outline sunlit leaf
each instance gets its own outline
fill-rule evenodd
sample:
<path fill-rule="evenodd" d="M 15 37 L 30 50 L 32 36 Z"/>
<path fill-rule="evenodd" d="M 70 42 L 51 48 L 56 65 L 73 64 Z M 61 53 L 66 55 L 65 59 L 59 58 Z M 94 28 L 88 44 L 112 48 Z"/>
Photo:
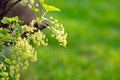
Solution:
<path fill-rule="evenodd" d="M 10 23 L 18 20 L 18 19 L 17 15 L 16 17 L 8 18 L 9 17 L 5 17 L 0 21 L 5 24 L 10 24 Z"/>
<path fill-rule="evenodd" d="M 45 4 L 43 4 L 43 6 L 46 10 L 51 11 L 60 11 L 60 9 L 54 6 L 49 5 Z"/>

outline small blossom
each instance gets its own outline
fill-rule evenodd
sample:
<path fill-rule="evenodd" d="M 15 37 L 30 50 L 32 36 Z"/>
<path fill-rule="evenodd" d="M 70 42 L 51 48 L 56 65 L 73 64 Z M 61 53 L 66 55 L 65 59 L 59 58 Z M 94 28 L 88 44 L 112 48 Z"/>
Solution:
<path fill-rule="evenodd" d="M 53 18 L 51 15 L 50 17 L 51 21 Z"/>
<path fill-rule="evenodd" d="M 0 70 L 3 66 L 3 63 L 0 63 Z"/>
<path fill-rule="evenodd" d="M 4 76 L 7 77 L 8 76 L 8 72 L 0 72 L 0 76 Z"/>

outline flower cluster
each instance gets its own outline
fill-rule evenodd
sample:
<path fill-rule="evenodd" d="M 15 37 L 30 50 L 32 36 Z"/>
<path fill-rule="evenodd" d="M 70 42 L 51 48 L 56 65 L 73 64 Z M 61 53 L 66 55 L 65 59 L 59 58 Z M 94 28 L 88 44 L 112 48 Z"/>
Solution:
<path fill-rule="evenodd" d="M 35 4 L 35 0 L 29 0 L 29 4 L 28 5 L 29 8 L 33 13 L 36 13 L 39 12 L 39 10 L 38 7 L 40 6 L 38 4 Z M 35 4 L 35 5 L 34 5 Z"/>
<path fill-rule="evenodd" d="M 43 33 L 43 31 L 42 33 L 39 29 L 39 31 L 34 33 L 35 34 L 27 34 L 27 38 L 29 41 L 30 42 L 31 41 L 34 45 L 39 46 L 42 44 L 42 45 L 47 46 L 48 43 L 46 42 L 49 40 L 47 40 L 45 35 Z"/>
<path fill-rule="evenodd" d="M 28 61 L 27 60 L 29 59 L 33 62 L 37 60 L 37 58 L 35 50 L 28 42 L 29 41 L 25 38 L 22 39 L 20 36 L 16 42 L 15 46 L 11 49 L 11 53 L 13 53 L 12 56 L 13 59 L 18 59 L 16 60 L 24 63 L 21 63 L 21 66 L 25 66 L 25 64 L 27 68 L 28 64 Z M 14 53 L 15 53 L 15 54 L 14 55 Z"/>
<path fill-rule="evenodd" d="M 10 75 L 11 77 L 17 79 L 15 80 L 19 79 L 20 75 L 20 70 L 21 68 L 26 69 L 27 69 L 27 68 L 29 65 L 29 60 L 33 62 L 37 61 L 37 55 L 34 48 L 29 44 L 26 38 L 22 39 L 20 36 L 16 41 L 15 47 L 14 45 L 12 48 L 11 50 L 10 48 L 11 56 L 11 64 L 9 68 L 10 70 Z"/>
<path fill-rule="evenodd" d="M 3 59 L 2 63 L 1 61 L 0 64 L 0 80 L 9 80 L 9 74 L 8 69 L 9 71 L 10 60 L 8 59 Z M 1 56 L 0 58 L 2 58 Z"/>
<path fill-rule="evenodd" d="M 48 27 L 52 32 L 52 37 L 55 37 L 56 39 L 56 41 L 57 39 L 60 44 L 61 45 L 65 47 L 66 47 L 67 43 L 67 32 L 66 34 L 63 26 L 63 25 L 58 22 L 59 21 L 55 19 L 54 21 L 53 17 L 48 18 L 50 19 L 44 18 L 42 18 L 50 22 L 52 26 L 53 27 Z"/>

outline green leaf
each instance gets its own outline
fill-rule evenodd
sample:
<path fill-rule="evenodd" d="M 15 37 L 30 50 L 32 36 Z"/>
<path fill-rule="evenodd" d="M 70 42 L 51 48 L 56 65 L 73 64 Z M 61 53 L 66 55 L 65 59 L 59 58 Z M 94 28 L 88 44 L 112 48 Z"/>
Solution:
<path fill-rule="evenodd" d="M 22 34 L 23 31 L 21 26 L 17 23 L 15 25 L 15 31 L 19 33 L 20 34 Z"/>
<path fill-rule="evenodd" d="M 56 7 L 51 5 L 43 4 L 43 6 L 46 10 L 51 11 L 60 11 L 60 9 Z"/>
<path fill-rule="evenodd" d="M 2 29 L 1 31 L 0 29 L 0 34 L 6 35 L 7 33 L 8 35 L 8 31 L 6 29 Z"/>
<path fill-rule="evenodd" d="M 46 0 L 39 0 L 39 1 L 42 5 L 45 1 Z"/>
<path fill-rule="evenodd" d="M 15 17 L 9 18 L 8 19 L 8 20 L 10 23 L 18 20 L 18 16 Z"/>
<path fill-rule="evenodd" d="M 6 29 L 2 29 L 1 31 L 0 29 L 0 40 L 3 41 L 7 41 L 11 39 L 11 36 L 9 35 L 7 30 Z"/>
<path fill-rule="evenodd" d="M 7 17 L 5 17 L 0 21 L 4 24 L 9 24 L 9 22 Z"/>
<path fill-rule="evenodd" d="M 9 24 L 13 22 L 18 21 L 18 17 L 16 16 L 17 17 L 7 18 L 9 17 L 5 17 L 0 21 L 4 24 Z"/>

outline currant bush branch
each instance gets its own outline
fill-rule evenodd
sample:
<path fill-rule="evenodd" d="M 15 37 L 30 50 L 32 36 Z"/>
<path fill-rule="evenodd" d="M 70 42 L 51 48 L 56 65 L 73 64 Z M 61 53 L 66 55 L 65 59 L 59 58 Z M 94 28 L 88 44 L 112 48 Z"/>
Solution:
<path fill-rule="evenodd" d="M 15 0 L 8 8 L 7 5 L 10 0 L 0 0 L 0 38 L 0 80 L 19 80 L 20 78 L 20 69 L 25 70 L 29 66 L 29 62 L 33 62 L 37 61 L 37 53 L 35 49 L 35 47 L 40 47 L 41 45 L 46 46 L 48 45 L 48 39 L 42 30 L 46 28 L 48 28 L 51 32 L 51 34 L 62 46 L 66 47 L 67 43 L 67 34 L 65 31 L 63 26 L 57 20 L 52 17 L 48 18 L 44 16 L 50 11 L 60 11 L 59 9 L 51 5 L 46 4 L 45 1 L 46 0 Z M 4 16 L 12 9 L 11 8 L 21 2 L 21 4 L 24 3 L 23 5 L 27 4 L 28 8 L 34 13 L 35 19 L 32 20 L 29 25 L 22 25 L 22 22 L 17 16 L 9 18 Z M 6 54 L 1 52 L 3 52 L 7 49 L 5 48 L 9 48 L 8 52 L 6 52 L 10 54 L 8 55 L 3 55 Z M 8 1 L 6 4 L 5 1 Z"/>

